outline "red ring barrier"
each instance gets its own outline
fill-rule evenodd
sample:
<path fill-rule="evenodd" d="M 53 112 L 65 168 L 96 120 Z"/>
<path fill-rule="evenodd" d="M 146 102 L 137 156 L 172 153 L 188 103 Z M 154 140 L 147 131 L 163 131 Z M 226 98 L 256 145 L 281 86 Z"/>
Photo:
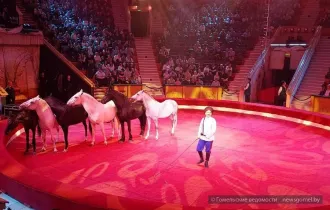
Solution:
<path fill-rule="evenodd" d="M 49 179 L 28 169 L 15 160 L 8 152 L 5 146 L 6 138 L 2 138 L 3 143 L 0 146 L 0 185 L 2 190 L 21 202 L 25 203 L 34 208 L 44 210 L 57 209 L 66 210 L 77 209 L 81 210 L 94 209 L 142 209 L 146 210 L 151 209 L 205 209 L 200 207 L 184 206 L 177 204 L 168 204 L 155 202 L 144 200 L 138 200 L 106 194 L 77 187 L 57 181 Z M 291 117 L 309 121 L 325 125 L 330 125 L 330 117 L 324 115 L 304 111 L 272 106 L 249 103 L 243 103 L 227 101 L 197 100 L 175 99 L 179 105 L 188 105 L 207 106 L 222 107 L 269 113 Z M 305 208 L 300 209 L 328 209 L 330 206 L 321 206 L 323 207 Z M 0 132 L 4 132 L 5 120 L 0 123 Z M 74 190 L 74 195 L 69 193 Z M 55 188 L 48 186 L 56 186 L 56 190 Z M 165 99 L 159 99 L 160 102 Z M 47 185 L 44 183 L 52 183 Z"/>

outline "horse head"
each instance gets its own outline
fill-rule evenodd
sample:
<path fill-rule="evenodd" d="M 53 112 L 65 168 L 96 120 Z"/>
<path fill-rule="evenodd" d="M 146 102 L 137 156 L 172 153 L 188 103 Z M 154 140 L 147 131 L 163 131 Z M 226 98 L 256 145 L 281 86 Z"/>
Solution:
<path fill-rule="evenodd" d="M 39 102 L 41 98 L 39 96 L 39 95 L 35 97 L 31 99 L 30 99 L 23 103 L 19 106 L 19 110 L 27 109 L 30 110 L 36 110 L 37 108 L 38 102 Z"/>
<path fill-rule="evenodd" d="M 112 86 L 109 86 L 109 87 L 101 101 L 101 103 L 105 104 L 105 103 L 109 102 L 109 101 L 114 99 L 114 93 L 113 95 L 114 90 L 111 88 L 110 87 Z"/>
<path fill-rule="evenodd" d="M 122 107 L 128 102 L 129 102 L 128 98 L 122 93 L 116 90 L 112 89 L 108 89 L 107 92 L 103 98 L 102 97 L 101 103 L 105 104 L 111 100 L 115 103 L 117 107 Z"/>
<path fill-rule="evenodd" d="M 141 90 L 139 91 L 134 95 L 130 98 L 134 99 L 136 101 L 142 101 L 143 100 L 143 96 L 145 92 L 143 91 L 145 90 Z"/>
<path fill-rule="evenodd" d="M 83 94 L 84 93 L 82 89 L 74 95 L 68 100 L 67 105 L 72 105 L 70 106 L 82 104 L 81 97 Z"/>
<path fill-rule="evenodd" d="M 27 117 L 27 111 L 25 110 L 20 111 L 19 113 L 15 114 L 11 114 L 8 119 L 7 126 L 5 130 L 5 135 L 7 135 L 13 130 L 21 123 L 23 123 L 24 120 L 28 120 L 26 119 Z"/>

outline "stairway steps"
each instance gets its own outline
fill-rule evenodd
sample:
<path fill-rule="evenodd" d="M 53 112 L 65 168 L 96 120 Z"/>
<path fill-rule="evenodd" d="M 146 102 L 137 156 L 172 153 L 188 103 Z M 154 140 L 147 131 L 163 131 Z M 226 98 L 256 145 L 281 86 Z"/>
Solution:
<path fill-rule="evenodd" d="M 136 38 L 135 42 L 136 48 L 137 57 L 139 64 L 140 69 L 140 73 L 143 83 L 147 83 L 147 86 L 144 85 L 143 89 L 147 90 L 150 94 L 159 96 L 163 96 L 163 92 L 162 88 L 159 90 L 155 90 L 146 86 L 159 87 L 161 87 L 161 81 L 159 76 L 159 72 L 154 53 L 154 50 L 152 44 L 151 38 Z"/>
<path fill-rule="evenodd" d="M 324 59 L 321 59 L 318 55 L 317 57 L 316 52 L 313 56 L 308 69 L 296 94 L 296 97 L 300 98 L 304 98 L 309 96 L 313 94 L 318 94 L 321 90 L 321 86 L 324 80 L 324 76 L 328 71 L 329 66 L 330 68 L 330 62 L 325 63 Z M 301 102 L 297 100 L 293 100 L 292 107 L 300 109 L 307 109 L 310 107 L 310 103 L 308 101 L 306 102 Z M 322 36 L 318 45 L 316 48 L 316 51 L 320 52 L 329 47 L 329 45 L 327 46 L 323 44 L 324 40 L 328 40 L 326 36 Z"/>
<path fill-rule="evenodd" d="M 114 17 L 114 21 L 116 26 L 121 29 L 128 29 L 128 22 L 127 18 L 128 18 L 125 11 L 129 8 L 127 8 L 128 3 L 126 0 L 122 1 L 124 0 L 119 1 L 117 0 L 111 0 L 113 17 Z"/>

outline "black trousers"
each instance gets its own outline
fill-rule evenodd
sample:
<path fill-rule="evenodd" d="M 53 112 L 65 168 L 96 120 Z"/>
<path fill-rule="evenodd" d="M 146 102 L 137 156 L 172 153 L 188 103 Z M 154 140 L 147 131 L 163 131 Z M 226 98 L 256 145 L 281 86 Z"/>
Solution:
<path fill-rule="evenodd" d="M 280 98 L 278 98 L 277 105 L 280 106 L 286 106 L 286 99 Z"/>
<path fill-rule="evenodd" d="M 244 94 L 245 96 L 245 102 L 250 102 L 250 94 Z"/>

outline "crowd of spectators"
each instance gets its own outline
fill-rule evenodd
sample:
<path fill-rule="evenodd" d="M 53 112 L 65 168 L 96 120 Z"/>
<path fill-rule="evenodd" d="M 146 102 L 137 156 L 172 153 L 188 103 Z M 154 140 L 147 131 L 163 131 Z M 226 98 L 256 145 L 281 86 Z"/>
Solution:
<path fill-rule="evenodd" d="M 321 10 L 319 14 L 319 18 L 318 23 L 319 24 L 325 27 L 329 27 L 330 25 L 330 1 L 326 0 L 320 0 L 320 6 Z"/>
<path fill-rule="evenodd" d="M 34 16 L 38 22 L 39 27 L 43 29 L 44 34 L 54 46 L 70 60 L 76 63 L 79 69 L 82 69 L 88 77 L 95 79 L 97 85 L 104 86 L 108 86 L 109 82 L 123 84 L 141 84 L 141 79 L 138 68 L 134 59 L 135 55 L 134 42 L 134 36 L 126 30 L 121 30 L 115 27 L 110 0 L 39 0 L 33 3 L 35 5 L 33 10 Z"/>
<path fill-rule="evenodd" d="M 9 19 L 9 15 L 8 6 L 4 4 L 4 1 L 2 0 L 0 0 L 0 25 L 4 26 L 3 27 L 7 25 L 8 25 Z"/>
<path fill-rule="evenodd" d="M 227 88 L 229 81 L 233 79 L 234 75 L 237 71 L 236 66 L 241 64 L 248 51 L 253 49 L 259 38 L 264 32 L 266 8 L 265 1 L 255 0 L 247 0 L 235 1 L 226 0 L 222 1 L 214 1 L 200 5 L 192 3 L 183 5 L 181 1 L 172 1 L 168 8 L 168 22 L 163 34 L 155 38 L 156 46 L 160 63 L 162 64 L 163 78 L 163 84 L 205 85 L 220 86 Z M 270 16 L 271 23 L 270 32 L 274 32 L 279 25 L 287 25 L 291 24 L 300 7 L 299 0 L 285 0 L 283 1 L 272 1 Z"/>

